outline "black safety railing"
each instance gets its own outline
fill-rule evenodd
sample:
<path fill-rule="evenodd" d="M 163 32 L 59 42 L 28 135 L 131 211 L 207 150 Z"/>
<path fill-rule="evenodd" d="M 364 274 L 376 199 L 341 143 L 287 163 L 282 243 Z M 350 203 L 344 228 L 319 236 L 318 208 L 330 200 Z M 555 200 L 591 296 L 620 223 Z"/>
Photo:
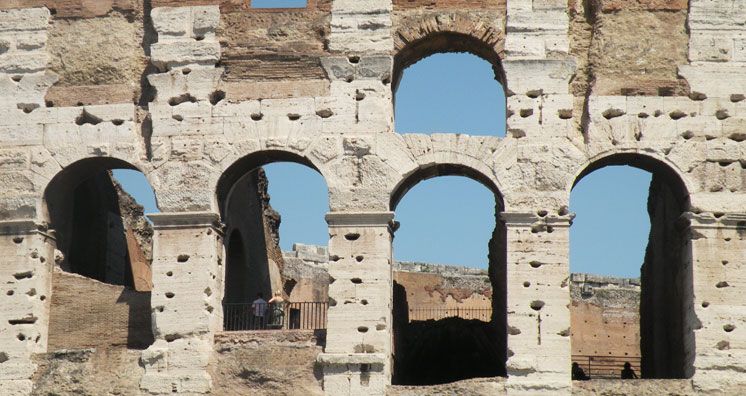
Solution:
<path fill-rule="evenodd" d="M 638 356 L 610 356 L 598 355 L 594 356 L 590 355 L 572 355 L 572 362 L 577 363 L 583 370 L 586 376 L 592 379 L 621 379 L 621 373 L 624 368 L 625 363 L 629 363 L 636 376 L 641 378 L 640 363 L 642 359 Z"/>
<path fill-rule="evenodd" d="M 457 317 L 465 319 L 475 319 L 487 322 L 491 320 L 492 308 L 472 308 L 456 307 L 452 308 L 434 307 L 414 307 L 409 309 L 409 321 L 438 320 L 451 317 Z"/>
<path fill-rule="evenodd" d="M 223 304 L 224 326 L 224 331 L 267 330 L 285 330 L 290 329 L 317 330 L 326 328 L 328 302 L 294 302 L 277 305 L 269 304 L 237 303 L 231 303 Z"/>

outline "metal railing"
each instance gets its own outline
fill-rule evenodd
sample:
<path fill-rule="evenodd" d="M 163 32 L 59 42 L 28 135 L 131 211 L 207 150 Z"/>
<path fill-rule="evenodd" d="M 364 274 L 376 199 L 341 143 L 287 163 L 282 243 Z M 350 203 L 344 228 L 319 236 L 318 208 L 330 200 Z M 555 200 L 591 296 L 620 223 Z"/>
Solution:
<path fill-rule="evenodd" d="M 223 304 L 224 326 L 224 331 L 265 330 L 285 330 L 290 329 L 317 330 L 326 328 L 328 302 L 294 302 L 292 303 L 285 303 L 283 307 L 274 306 L 270 304 L 234 303 Z"/>
<path fill-rule="evenodd" d="M 438 320 L 451 317 L 457 317 L 465 319 L 475 319 L 487 322 L 491 321 L 492 312 L 492 308 L 472 308 L 456 307 L 452 308 L 432 307 L 417 307 L 409 309 L 409 321 Z"/>
<path fill-rule="evenodd" d="M 578 363 L 585 373 L 591 379 L 603 378 L 610 379 L 620 379 L 622 370 L 624 369 L 624 364 L 628 362 L 636 375 L 641 378 L 640 363 L 642 359 L 638 356 L 608 356 L 576 355 L 572 355 L 572 363 Z"/>

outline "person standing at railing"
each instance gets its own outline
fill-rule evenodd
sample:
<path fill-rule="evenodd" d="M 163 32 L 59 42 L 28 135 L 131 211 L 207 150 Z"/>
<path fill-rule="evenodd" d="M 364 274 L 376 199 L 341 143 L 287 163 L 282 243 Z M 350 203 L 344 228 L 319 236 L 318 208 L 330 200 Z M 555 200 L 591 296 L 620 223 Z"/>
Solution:
<path fill-rule="evenodd" d="M 282 329 L 284 323 L 285 309 L 285 302 L 280 291 L 279 290 L 274 293 L 273 297 L 269 300 L 269 316 L 268 329 Z"/>
<path fill-rule="evenodd" d="M 621 379 L 637 379 L 638 377 L 635 372 L 631 367 L 631 366 L 630 362 L 626 362 L 625 361 L 624 368 L 621 372 Z"/>
<path fill-rule="evenodd" d="M 263 329 L 266 323 L 265 320 L 265 315 L 267 311 L 267 301 L 263 299 L 263 295 L 261 292 L 257 294 L 257 298 L 252 302 L 252 306 L 253 322 L 251 327 L 254 329 Z"/>

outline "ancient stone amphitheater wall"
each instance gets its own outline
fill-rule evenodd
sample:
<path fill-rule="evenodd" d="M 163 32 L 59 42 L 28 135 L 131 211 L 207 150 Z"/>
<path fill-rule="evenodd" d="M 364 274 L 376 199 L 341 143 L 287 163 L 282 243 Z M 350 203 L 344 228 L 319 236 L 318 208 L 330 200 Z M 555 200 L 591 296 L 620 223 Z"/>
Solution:
<path fill-rule="evenodd" d="M 677 203 L 661 217 L 660 242 L 649 254 L 677 258 L 649 271 L 668 310 L 653 327 L 671 332 L 679 343 L 655 359 L 677 358 L 677 376 L 690 378 L 697 392 L 733 392 L 746 386 L 745 270 L 744 263 L 746 128 L 746 55 L 743 2 L 727 0 L 658 1 L 592 1 L 522 0 L 494 1 L 312 0 L 306 9 L 254 10 L 244 0 L 1 0 L 0 9 L 0 255 L 0 390 L 11 395 L 30 394 L 37 365 L 33 356 L 47 351 L 50 302 L 41 295 L 50 295 L 57 240 L 46 202 L 99 171 L 120 167 L 142 170 L 154 188 L 161 213 L 151 217 L 154 222 L 152 316 L 154 343 L 140 356 L 144 371 L 137 392 L 144 394 L 205 394 L 215 387 L 208 367 L 214 354 L 214 336 L 222 327 L 223 257 L 222 206 L 235 182 L 248 171 L 275 161 L 295 161 L 321 172 L 329 188 L 330 277 L 327 343 L 318 360 L 323 372 L 323 390 L 330 395 L 384 394 L 392 373 L 392 222 L 397 201 L 419 180 L 451 173 L 475 178 L 497 194 L 504 233 L 506 310 L 509 327 L 521 330 L 507 337 L 507 379 L 496 386 L 511 394 L 571 394 L 569 326 L 569 193 L 579 178 L 602 166 L 624 164 L 650 170 L 666 188 L 660 201 Z M 433 52 L 470 51 L 491 62 L 509 97 L 506 138 L 449 134 L 398 134 L 394 129 L 393 96 L 402 68 Z"/>

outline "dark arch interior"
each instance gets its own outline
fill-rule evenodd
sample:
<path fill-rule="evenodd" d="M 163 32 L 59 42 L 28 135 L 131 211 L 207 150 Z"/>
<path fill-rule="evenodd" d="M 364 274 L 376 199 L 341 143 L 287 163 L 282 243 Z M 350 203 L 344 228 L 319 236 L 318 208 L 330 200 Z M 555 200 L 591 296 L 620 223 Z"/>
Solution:
<path fill-rule="evenodd" d="M 268 191 L 270 182 L 265 173 L 263 166 L 279 162 L 287 162 L 299 164 L 319 172 L 308 159 L 294 154 L 278 151 L 269 151 L 247 156 L 234 163 L 220 178 L 216 193 L 227 237 L 225 242 L 226 262 L 223 304 L 224 330 L 229 331 L 257 329 L 267 328 L 266 318 L 255 318 L 250 308 L 260 293 L 266 302 L 279 290 L 287 302 L 291 300 L 293 279 L 287 278 L 285 270 L 285 259 L 279 244 L 280 240 L 279 227 L 281 220 L 280 214 L 272 208 Z M 303 191 L 297 191 L 298 195 L 302 197 Z M 322 302 L 314 300 L 314 305 Z M 302 206 L 302 200 L 297 203 Z"/>
<path fill-rule="evenodd" d="M 681 216 L 689 207 L 689 195 L 685 184 L 673 169 L 658 160 L 640 154 L 617 154 L 595 162 L 586 168 L 576 179 L 575 185 L 585 176 L 598 169 L 609 166 L 627 165 L 647 171 L 652 174 L 647 206 L 651 226 L 644 261 L 640 273 L 641 287 L 639 309 L 640 323 L 640 378 L 689 378 L 693 375 L 694 341 L 694 330 L 696 319 L 693 308 L 693 290 L 691 244 L 686 222 Z"/>
<path fill-rule="evenodd" d="M 57 248 L 63 253 L 64 257 L 61 268 L 102 282 L 135 288 L 131 253 L 128 249 L 126 235 L 127 224 L 121 219 L 127 209 L 125 193 L 112 177 L 110 171 L 114 169 L 137 169 L 127 162 L 111 158 L 97 158 L 78 161 L 68 166 L 53 178 L 45 192 L 45 201 L 50 228 L 54 230 L 57 240 Z"/>
<path fill-rule="evenodd" d="M 393 301 L 394 365 L 392 383 L 396 385 L 433 385 L 481 377 L 505 376 L 507 355 L 507 289 L 506 266 L 507 257 L 505 225 L 499 216 L 502 210 L 502 200 L 495 186 L 475 171 L 451 166 L 425 168 L 414 173 L 401 183 L 392 196 L 391 207 L 395 208 L 405 193 L 419 182 L 433 177 L 445 175 L 459 175 L 469 177 L 488 187 L 495 195 L 495 226 L 488 244 L 488 274 L 491 286 L 491 312 L 489 321 L 453 316 L 440 319 L 410 318 L 410 310 L 419 308 L 408 301 L 408 292 L 405 284 L 394 282 Z"/>
<path fill-rule="evenodd" d="M 473 54 L 485 60 L 491 64 L 495 73 L 495 79 L 504 87 L 506 87 L 506 80 L 504 71 L 501 65 L 501 61 L 500 56 L 493 47 L 478 39 L 465 34 L 453 32 L 437 32 L 410 43 L 396 54 L 394 59 L 393 78 L 393 91 L 396 92 L 405 69 L 430 55 L 438 53 L 445 53 L 464 52 Z"/>
<path fill-rule="evenodd" d="M 131 348 L 144 348 L 152 343 L 150 296 L 152 251 L 152 228 L 142 215 L 143 208 L 112 178 L 111 169 L 137 169 L 127 162 L 111 158 L 91 158 L 78 161 L 66 167 L 51 180 L 45 192 L 44 198 L 49 230 L 56 238 L 56 247 L 62 254 L 62 261 L 56 263 L 61 271 L 53 271 L 48 343 L 50 350 L 109 345 L 125 345 Z"/>

